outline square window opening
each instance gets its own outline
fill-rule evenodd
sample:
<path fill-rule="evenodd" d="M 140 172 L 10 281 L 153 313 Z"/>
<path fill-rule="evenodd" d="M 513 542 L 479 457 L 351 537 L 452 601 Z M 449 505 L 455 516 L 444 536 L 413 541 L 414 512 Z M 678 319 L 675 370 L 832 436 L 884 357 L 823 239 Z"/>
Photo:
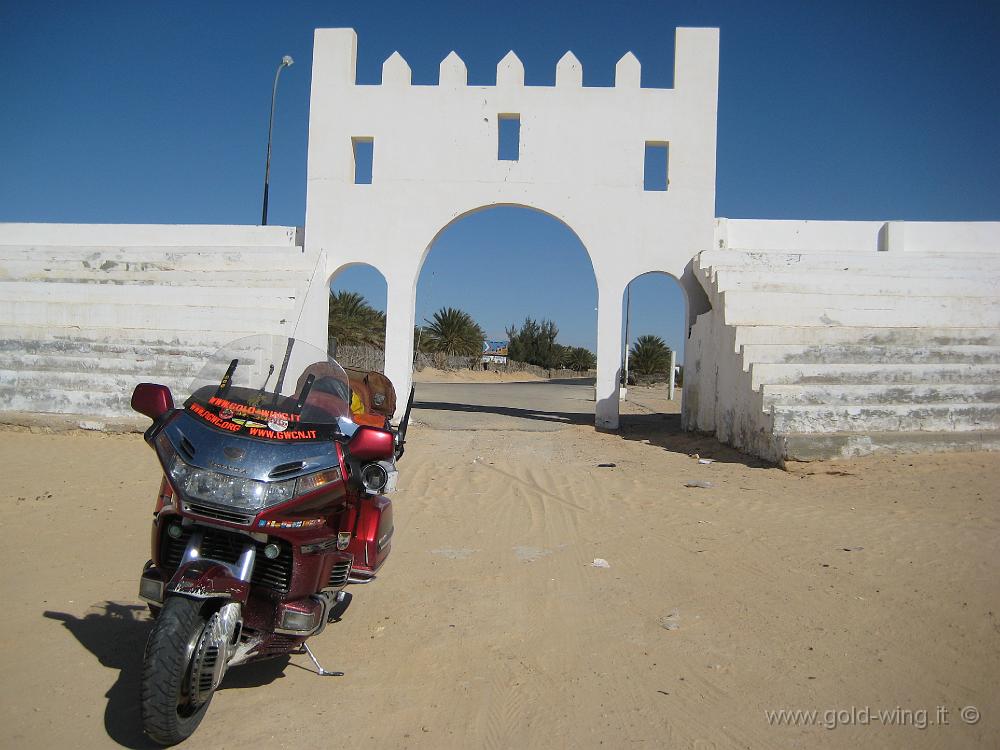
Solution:
<path fill-rule="evenodd" d="M 669 184 L 669 143 L 661 141 L 646 141 L 645 145 L 643 190 L 648 191 L 667 191 Z"/>
<path fill-rule="evenodd" d="M 372 137 L 353 137 L 352 141 L 354 161 L 354 184 L 372 184 L 373 157 L 374 142 Z"/>
<path fill-rule="evenodd" d="M 520 124 L 520 114 L 498 114 L 498 159 L 506 161 L 519 161 Z"/>

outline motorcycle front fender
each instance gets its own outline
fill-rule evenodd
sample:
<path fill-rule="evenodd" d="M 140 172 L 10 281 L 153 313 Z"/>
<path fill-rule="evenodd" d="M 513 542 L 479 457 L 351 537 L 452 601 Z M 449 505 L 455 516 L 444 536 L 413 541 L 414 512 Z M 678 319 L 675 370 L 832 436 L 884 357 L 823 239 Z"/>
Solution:
<path fill-rule="evenodd" d="M 181 564 L 166 587 L 166 594 L 176 594 L 195 599 L 224 598 L 234 602 L 245 603 L 249 595 L 249 582 L 238 579 L 228 567 L 221 563 L 210 560 L 200 559 Z"/>

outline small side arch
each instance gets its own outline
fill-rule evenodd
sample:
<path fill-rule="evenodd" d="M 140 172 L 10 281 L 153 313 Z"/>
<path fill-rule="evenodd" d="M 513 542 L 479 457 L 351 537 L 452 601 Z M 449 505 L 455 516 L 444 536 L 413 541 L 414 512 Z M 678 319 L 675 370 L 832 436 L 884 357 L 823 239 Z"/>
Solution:
<path fill-rule="evenodd" d="M 666 271 L 650 270 L 633 277 L 628 283 L 622 296 L 623 378 L 627 393 L 625 398 L 641 405 L 645 410 L 676 421 L 679 430 L 681 403 L 676 402 L 675 379 L 671 363 L 682 372 L 691 306 L 687 291 L 680 279 Z M 662 361 L 655 355 L 660 341 L 672 350 L 673 356 Z M 685 394 L 682 388 L 680 394 L 683 400 Z M 634 359 L 638 354 L 641 363 Z"/>
<path fill-rule="evenodd" d="M 386 331 L 386 310 L 388 302 L 388 289 L 386 279 L 380 270 L 373 265 L 359 261 L 344 263 L 328 276 L 326 286 L 329 292 L 327 302 L 327 331 L 328 351 L 345 365 L 371 370 L 384 370 L 384 354 Z"/>

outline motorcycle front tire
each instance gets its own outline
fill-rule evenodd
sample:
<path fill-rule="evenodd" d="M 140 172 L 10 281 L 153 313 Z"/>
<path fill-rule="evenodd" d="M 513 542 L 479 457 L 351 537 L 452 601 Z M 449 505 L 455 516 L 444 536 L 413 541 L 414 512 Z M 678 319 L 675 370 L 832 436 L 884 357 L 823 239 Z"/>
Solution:
<path fill-rule="evenodd" d="M 191 736 L 206 713 L 214 693 L 200 705 L 195 706 L 188 700 L 191 659 L 194 649 L 207 621 L 203 612 L 204 602 L 180 596 L 172 596 L 167 598 L 148 638 L 144 656 L 140 695 L 140 701 L 143 729 L 149 738 L 162 745 L 174 745 Z"/>

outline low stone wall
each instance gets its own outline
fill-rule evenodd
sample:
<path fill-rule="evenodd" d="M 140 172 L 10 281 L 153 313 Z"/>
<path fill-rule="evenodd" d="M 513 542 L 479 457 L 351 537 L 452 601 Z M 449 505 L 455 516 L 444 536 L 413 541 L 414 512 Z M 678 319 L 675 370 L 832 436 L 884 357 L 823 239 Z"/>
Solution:
<path fill-rule="evenodd" d="M 336 358 L 344 366 L 384 372 L 384 350 L 375 347 L 350 345 L 344 345 L 337 348 Z M 484 370 L 482 359 L 477 356 L 470 357 L 419 352 L 414 357 L 414 370 L 418 372 L 427 367 L 443 370 Z M 546 379 L 567 378 L 596 377 L 596 370 L 580 371 L 565 369 L 549 369 L 521 362 L 509 361 L 505 363 L 489 362 L 487 369 L 492 372 L 509 373 L 527 372 Z"/>

